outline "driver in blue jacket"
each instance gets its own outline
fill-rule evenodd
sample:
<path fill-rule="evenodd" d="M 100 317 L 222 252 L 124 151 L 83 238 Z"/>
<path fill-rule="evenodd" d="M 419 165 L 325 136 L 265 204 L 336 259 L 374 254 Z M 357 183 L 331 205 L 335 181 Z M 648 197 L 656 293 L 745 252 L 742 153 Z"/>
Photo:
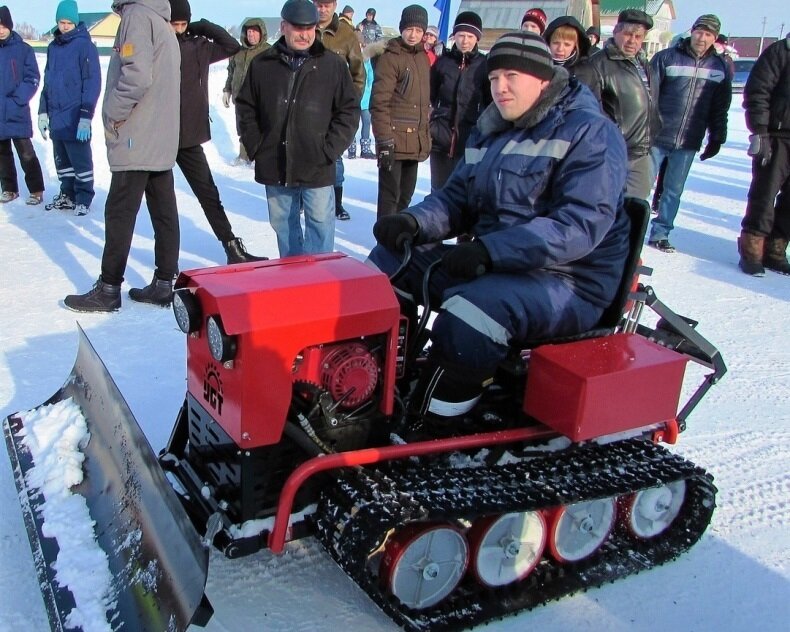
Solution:
<path fill-rule="evenodd" d="M 440 307 L 432 328 L 430 353 L 408 405 L 410 416 L 438 429 L 472 409 L 512 345 L 528 340 L 576 334 L 594 327 L 615 296 L 628 252 L 629 221 L 622 207 L 627 168 L 626 146 L 618 128 L 602 114 L 593 94 L 556 65 L 544 41 L 534 32 L 514 32 L 501 36 L 491 49 L 486 63 L 494 103 L 483 112 L 466 146 L 464 157 L 442 189 L 401 212 L 380 218 L 372 229 L 379 244 L 369 254 L 369 262 L 390 275 L 400 266 L 402 244 L 410 239 L 416 246 L 410 267 L 394 284 L 405 313 L 414 313 L 423 300 L 421 285 L 424 271 L 431 262 L 442 259 L 429 288 L 431 303 Z M 453 245 L 442 241 L 469 232 L 473 240 Z"/>

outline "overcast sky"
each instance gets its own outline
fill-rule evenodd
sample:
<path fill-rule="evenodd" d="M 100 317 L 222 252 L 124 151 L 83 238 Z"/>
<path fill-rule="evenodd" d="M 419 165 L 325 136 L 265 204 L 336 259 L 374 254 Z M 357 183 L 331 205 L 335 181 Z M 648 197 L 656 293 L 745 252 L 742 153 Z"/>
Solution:
<path fill-rule="evenodd" d="M 761 0 L 751 3 L 740 0 L 675 0 L 674 4 L 678 18 L 675 24 L 675 32 L 681 32 L 689 28 L 698 14 L 714 12 L 722 19 L 724 33 L 739 36 L 760 36 L 763 31 L 763 18 L 765 18 L 765 35 L 776 37 L 780 32 L 784 35 L 790 27 L 790 13 L 787 0 Z M 224 26 L 241 23 L 245 17 L 257 16 L 262 17 L 278 16 L 284 0 L 190 0 L 194 19 L 205 17 Z M 37 0 L 33 2 L 7 2 L 16 23 L 27 22 L 41 32 L 54 26 L 56 8 L 59 0 Z M 402 8 L 414 2 L 407 0 L 338 0 L 339 10 L 349 3 L 356 11 L 355 20 L 362 20 L 365 9 L 371 6 L 377 8 L 377 21 L 384 26 L 397 26 Z M 109 10 L 112 0 L 77 0 L 81 12 L 95 12 Z M 417 2 L 429 9 L 429 22 L 438 23 L 438 12 L 433 8 L 434 0 Z M 540 1 L 524 0 L 524 7 L 540 6 Z"/>

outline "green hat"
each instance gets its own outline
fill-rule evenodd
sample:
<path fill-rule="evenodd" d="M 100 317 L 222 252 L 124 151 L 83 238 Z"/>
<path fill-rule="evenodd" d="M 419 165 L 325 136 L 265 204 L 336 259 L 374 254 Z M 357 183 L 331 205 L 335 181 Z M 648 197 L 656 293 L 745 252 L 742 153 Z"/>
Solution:
<path fill-rule="evenodd" d="M 56 11 L 56 22 L 63 20 L 68 21 L 76 25 L 80 23 L 78 6 L 76 0 L 62 0 L 59 4 Z"/>

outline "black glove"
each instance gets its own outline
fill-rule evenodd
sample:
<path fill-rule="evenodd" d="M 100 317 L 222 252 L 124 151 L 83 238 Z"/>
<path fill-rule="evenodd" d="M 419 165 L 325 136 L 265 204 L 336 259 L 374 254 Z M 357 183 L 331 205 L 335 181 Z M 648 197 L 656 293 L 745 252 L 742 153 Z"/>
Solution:
<path fill-rule="evenodd" d="M 747 153 L 755 159 L 760 161 L 761 166 L 766 166 L 770 161 L 772 157 L 772 149 L 770 136 L 766 133 L 758 133 L 749 136 L 750 144 Z"/>
<path fill-rule="evenodd" d="M 486 247 L 479 241 L 459 243 L 442 256 L 442 266 L 450 276 L 467 279 L 474 279 L 486 273 L 491 268 L 492 262 Z"/>
<path fill-rule="evenodd" d="M 395 146 L 394 141 L 384 141 L 376 144 L 377 160 L 377 165 L 380 170 L 391 171 L 394 163 L 394 156 Z"/>
<path fill-rule="evenodd" d="M 406 241 L 414 241 L 418 231 L 418 224 L 415 218 L 410 214 L 403 212 L 393 214 L 384 216 L 377 220 L 373 227 L 373 233 L 378 243 L 390 250 L 398 252 L 402 250 L 403 246 Z"/>
<path fill-rule="evenodd" d="M 707 143 L 707 144 L 704 150 L 700 156 L 700 160 L 704 161 L 717 155 L 721 148 L 721 143 L 711 141 Z"/>

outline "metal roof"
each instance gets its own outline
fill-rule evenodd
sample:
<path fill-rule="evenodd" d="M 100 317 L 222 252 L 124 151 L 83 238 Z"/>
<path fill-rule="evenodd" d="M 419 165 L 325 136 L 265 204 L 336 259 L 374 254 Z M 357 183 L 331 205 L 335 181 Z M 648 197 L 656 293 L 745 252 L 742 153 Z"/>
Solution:
<path fill-rule="evenodd" d="M 619 15 L 620 12 L 626 9 L 636 9 L 641 10 L 651 16 L 655 16 L 667 0 L 600 0 L 600 15 Z"/>

